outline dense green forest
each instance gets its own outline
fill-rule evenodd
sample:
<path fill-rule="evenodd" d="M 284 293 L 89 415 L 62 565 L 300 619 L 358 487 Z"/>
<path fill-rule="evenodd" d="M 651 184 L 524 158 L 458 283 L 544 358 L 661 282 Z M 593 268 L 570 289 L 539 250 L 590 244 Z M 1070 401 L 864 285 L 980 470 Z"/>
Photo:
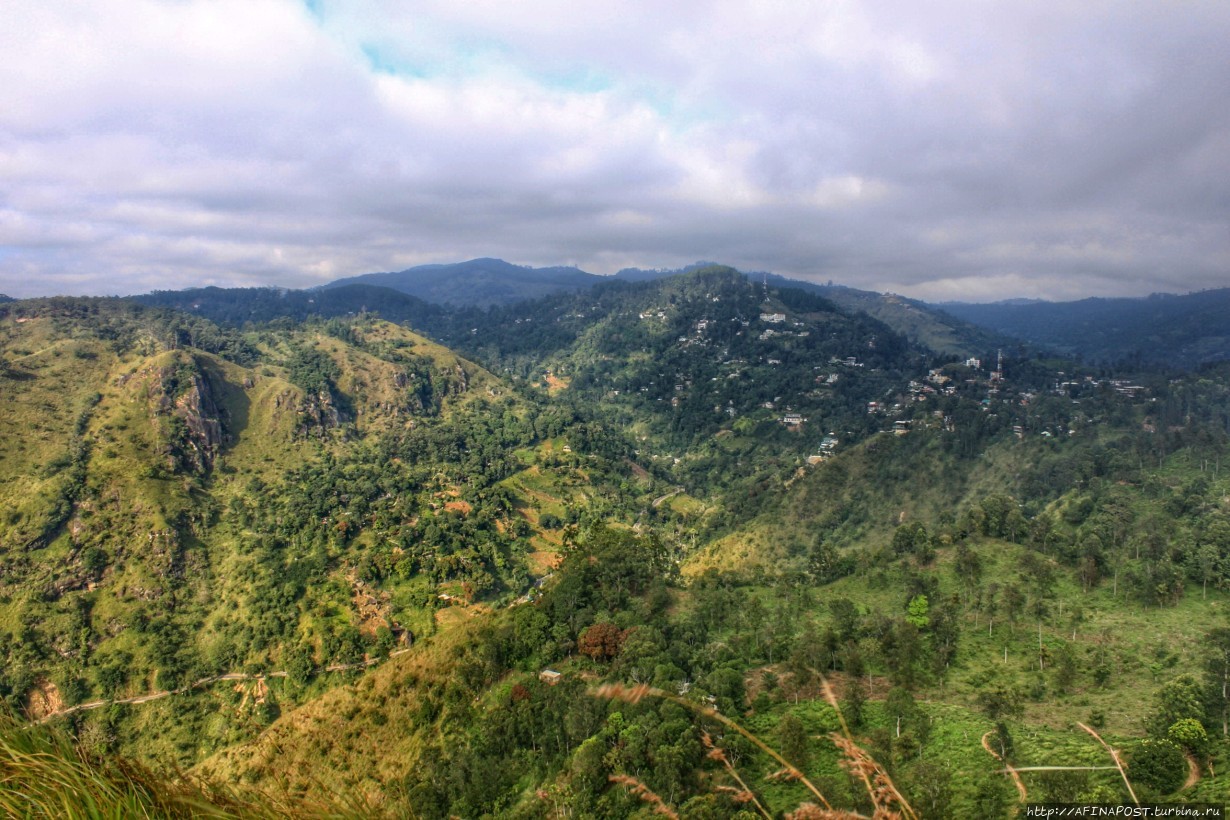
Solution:
<path fill-rule="evenodd" d="M 1059 303 L 1041 302 L 977 304 L 952 303 L 936 307 L 962 320 L 1095 362 L 1126 362 L 1163 368 L 1193 367 L 1226 359 L 1230 354 L 1230 289 L 1223 288 L 1181 295 L 1157 293 L 1146 298 L 1095 298 Z"/>
<path fill-rule="evenodd" d="M 218 816 L 242 816 L 258 804 L 313 816 L 348 794 L 345 813 L 428 817 L 825 816 L 826 808 L 921 817 L 1008 817 L 1022 801 L 1226 801 L 1230 568 L 1230 365 L 1183 372 L 1117 370 L 987 348 L 969 357 L 931 349 L 890 324 L 811 293 L 712 267 L 647 281 L 613 281 L 516 305 L 450 310 L 356 285 L 317 292 L 199 290 L 138 301 L 60 298 L 0 304 L 0 692 L 10 713 L 3 750 L 43 744 L 102 784 L 116 781 L 107 761 L 130 760 L 214 783 Z M 1097 738 L 1120 750 L 1123 774 Z M 7 750 L 0 772 L 23 772 Z"/>

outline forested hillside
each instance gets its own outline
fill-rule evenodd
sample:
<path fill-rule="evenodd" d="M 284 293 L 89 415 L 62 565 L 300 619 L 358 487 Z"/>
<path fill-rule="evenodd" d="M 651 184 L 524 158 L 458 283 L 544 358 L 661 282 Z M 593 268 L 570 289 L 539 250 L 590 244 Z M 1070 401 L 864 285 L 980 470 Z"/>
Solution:
<path fill-rule="evenodd" d="M 390 288 L 436 304 L 456 306 L 477 306 L 482 308 L 530 300 L 558 292 L 583 290 L 602 280 L 600 276 L 582 271 L 574 267 L 555 267 L 537 268 L 515 265 L 500 259 L 480 258 L 460 263 L 423 265 L 396 272 L 374 273 L 340 279 L 325 286 L 322 290 L 358 285 Z"/>
<path fill-rule="evenodd" d="M 715 266 L 653 281 L 612 283 L 501 308 L 448 311 L 353 289 L 344 301 L 279 291 L 158 293 L 159 308 L 119 299 L 33 299 L 0 305 L 0 691 L 15 719 L 0 727 L 0 771 L 32 778 L 17 750 L 42 743 L 60 751 L 46 760 L 112 783 L 129 775 L 106 762 L 124 756 L 225 784 L 218 816 L 262 804 L 313 816 L 341 803 L 371 815 L 436 817 L 824 816 L 816 806 L 924 817 L 1007 817 L 1021 800 L 1226 800 L 1230 573 L 1230 373 L 1222 365 L 1188 373 L 1114 371 L 989 349 L 967 358 L 927 349 L 883 322 L 804 291 L 756 282 Z M 1122 752 L 1124 776 L 1093 732 Z"/>
<path fill-rule="evenodd" d="M 113 300 L 55 299 L 13 303 L 3 317 L 2 461 L 0 649 L 5 659 L 0 691 L 16 706 L 35 718 L 80 704 L 177 689 L 217 674 L 285 672 L 292 699 L 306 697 L 316 670 L 359 663 L 431 634 L 440 605 L 509 601 L 529 590 L 532 575 L 548 571 L 556 535 L 537 527 L 540 508 L 548 504 L 557 522 L 594 514 L 618 519 L 629 496 L 629 464 L 585 449 L 604 440 L 568 411 L 518 396 L 483 369 L 406 330 L 373 319 L 239 334 L 193 318 Z M 277 713 L 269 699 L 246 697 L 221 713 L 199 702 L 182 716 L 91 712 L 111 742 L 186 763 L 200 750 L 230 742 Z"/>
<path fill-rule="evenodd" d="M 290 290 L 271 288 L 202 288 L 177 291 L 158 291 L 133 298 L 137 302 L 154 307 L 171 308 L 204 318 L 223 326 L 241 328 L 247 325 L 264 325 L 280 320 L 285 328 L 307 320 L 349 317 L 364 313 L 376 313 L 388 321 L 419 328 L 430 326 L 433 319 L 441 315 L 440 309 L 415 297 L 389 288 L 363 284 L 354 284 L 318 290 Z"/>
<path fill-rule="evenodd" d="M 952 303 L 936 307 L 962 320 L 1093 362 L 1121 362 L 1165 368 L 1189 368 L 1230 358 L 1230 288 L 1181 295 L 1157 294 L 1144 298 L 1095 298 L 1059 303 L 1041 302 L 977 304 Z"/>

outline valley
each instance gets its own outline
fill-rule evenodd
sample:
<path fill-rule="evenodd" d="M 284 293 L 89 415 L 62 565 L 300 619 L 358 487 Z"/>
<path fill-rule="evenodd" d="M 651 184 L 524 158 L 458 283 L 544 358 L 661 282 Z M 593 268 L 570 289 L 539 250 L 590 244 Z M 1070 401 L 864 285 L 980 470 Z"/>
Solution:
<path fill-rule="evenodd" d="M 668 275 L 586 282 L 559 268 L 566 289 L 472 306 L 442 306 L 371 282 L 287 293 L 202 289 L 130 299 L 47 298 L 0 303 L 0 686 L 5 744 L 50 743 L 106 780 L 113 759 L 151 767 L 155 792 L 198 777 L 217 816 L 620 817 L 813 817 L 826 804 L 866 816 L 1009 817 L 1021 802 L 1225 802 L 1230 620 L 1230 365 L 1216 360 L 1191 369 L 1078 361 L 929 312 L 926 306 L 761 278 L 712 264 Z M 26 775 L 6 758 L 0 768 L 16 782 Z M 1123 754 L 1124 775 L 1098 737 Z"/>

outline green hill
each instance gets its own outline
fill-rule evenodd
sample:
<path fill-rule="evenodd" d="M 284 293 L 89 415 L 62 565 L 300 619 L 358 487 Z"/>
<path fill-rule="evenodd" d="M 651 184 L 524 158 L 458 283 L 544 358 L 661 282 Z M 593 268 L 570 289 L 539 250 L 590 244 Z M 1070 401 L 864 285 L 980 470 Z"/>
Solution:
<path fill-rule="evenodd" d="M 1074 356 L 1097 362 L 1129 362 L 1169 368 L 1189 368 L 1230 358 L 1230 288 L 1181 295 L 1157 294 L 1144 298 L 1093 298 L 1071 302 L 1013 302 L 986 304 L 945 304 L 936 307 L 952 316 Z"/>
<path fill-rule="evenodd" d="M 539 535 L 540 504 L 576 521 L 571 491 L 524 493 L 506 483 L 532 471 L 539 486 L 565 485 L 581 473 L 589 486 L 583 513 L 618 516 L 637 496 L 609 489 L 630 474 L 628 464 L 587 455 L 585 426 L 568 414 L 520 397 L 484 369 L 398 326 L 369 319 L 238 333 L 196 319 L 119 300 L 52 299 L 10 303 L 0 317 L 0 353 L 7 365 L 1 382 L 0 575 L 0 693 L 32 718 L 78 706 L 174 691 L 217 675 L 285 673 L 291 702 L 329 684 L 325 667 L 360 664 L 436 630 L 436 612 L 446 599 L 482 606 L 519 597 L 549 565 L 559 538 Z M 154 706 L 131 713 L 87 710 L 80 718 L 123 748 L 179 763 L 250 733 L 275 712 L 247 695 L 216 701 L 218 686 L 183 695 L 190 717 L 169 719 Z M 571 458 L 543 460 L 527 449 L 559 436 L 573 441 Z"/>
<path fill-rule="evenodd" d="M 375 286 L 392 289 L 440 305 L 489 307 L 495 305 L 505 305 L 537 298 L 557 292 L 583 290 L 604 278 L 572 267 L 553 267 L 537 268 L 515 265 L 499 259 L 481 258 L 459 263 L 422 265 L 397 272 L 374 273 L 340 279 L 325 286 L 323 290 L 353 285 Z"/>
<path fill-rule="evenodd" d="M 294 295 L 279 316 L 275 294 L 204 293 L 183 311 L 113 299 L 30 299 L 0 305 L 0 691 L 18 722 L 0 726 L 0 775 L 15 783 L 64 776 L 45 798 L 86 806 L 86 782 L 123 786 L 124 771 L 146 792 L 214 802 L 219 817 L 270 801 L 270 812 L 439 817 L 641 816 L 666 809 L 681 817 L 814 816 L 804 803 L 926 817 L 1009 816 L 1022 793 L 1028 800 L 1125 802 L 1125 781 L 1084 723 L 1121 751 L 1140 800 L 1226 801 L 1230 572 L 1230 373 L 1218 366 L 1187 374 L 1098 370 L 1013 353 L 995 368 L 926 350 L 877 320 L 796 288 L 770 287 L 719 266 L 642 282 L 613 282 L 508 307 L 415 313 L 437 340 L 361 310 L 329 314 Z M 184 779 L 125 768 L 126 758 L 203 777 L 204 792 L 178 791 Z M 39 771 L 16 751 L 38 743 L 56 750 Z"/>

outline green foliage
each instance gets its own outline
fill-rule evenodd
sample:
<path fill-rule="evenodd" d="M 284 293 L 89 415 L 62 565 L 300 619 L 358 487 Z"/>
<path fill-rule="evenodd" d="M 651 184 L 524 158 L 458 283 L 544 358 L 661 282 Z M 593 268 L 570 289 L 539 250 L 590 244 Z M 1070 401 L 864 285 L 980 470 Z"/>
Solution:
<path fill-rule="evenodd" d="M 1004 718 L 1019 717 L 1023 712 L 1024 706 L 1022 693 L 1015 687 L 1000 685 L 993 685 L 978 693 L 978 703 L 980 708 L 988 718 L 994 721 L 999 721 Z"/>
<path fill-rule="evenodd" d="M 1165 738 L 1175 725 L 1190 720 L 1198 723 L 1204 713 L 1200 683 L 1192 675 L 1183 675 L 1169 681 L 1160 688 L 1156 694 L 1154 710 L 1148 718 L 1147 725 L 1150 733 L 1159 738 Z"/>
<path fill-rule="evenodd" d="M 290 381 L 311 393 L 331 392 L 341 372 L 337 364 L 324 352 L 316 348 L 299 346 L 293 352 L 286 364 Z"/>
<path fill-rule="evenodd" d="M 1209 746 L 1209 739 L 1203 725 L 1197 720 L 1193 718 L 1182 718 L 1171 725 L 1167 731 L 1167 739 L 1187 752 L 1201 758 L 1207 755 Z"/>
<path fill-rule="evenodd" d="M 806 769 L 810 762 L 811 756 L 810 741 L 806 729 L 798 718 L 791 714 L 786 714 L 778 724 L 778 745 L 784 758 L 800 769 Z"/>
<path fill-rule="evenodd" d="M 1128 771 L 1133 781 L 1149 788 L 1161 795 L 1169 795 L 1181 787 L 1187 772 L 1187 764 L 1181 748 L 1170 740 L 1151 738 L 1147 738 L 1139 742 L 1129 753 Z"/>
<path fill-rule="evenodd" d="M 238 818 L 327 817 L 369 809 L 360 801 L 324 803 L 287 802 L 282 797 L 257 793 L 241 794 L 225 786 L 196 779 L 175 779 L 157 774 L 132 761 L 96 755 L 59 730 L 21 725 L 8 714 L 0 715 L 0 779 L 5 785 L 0 791 L 0 812 L 10 817 L 41 818 L 159 817 L 172 818 Z"/>
<path fill-rule="evenodd" d="M 929 609 L 930 611 L 929 603 L 925 595 L 918 595 L 911 598 L 907 606 L 906 620 L 915 627 L 920 629 L 924 629 L 930 624 Z"/>
<path fill-rule="evenodd" d="M 1068 364 L 1016 361 L 994 395 L 964 366 L 929 357 L 878 323 L 784 289 L 765 294 L 728 270 L 712 269 L 660 283 L 610 286 L 485 313 L 431 314 L 435 330 L 481 356 L 501 377 L 370 315 L 222 331 L 199 319 L 103 300 L 0 307 L 0 352 L 9 364 L 1 399 L 0 696 L 33 712 L 58 695 L 67 705 L 187 686 L 182 696 L 73 714 L 73 727 L 98 747 L 184 765 L 268 730 L 286 750 L 330 759 L 302 762 L 302 777 L 378 795 L 390 812 L 431 816 L 626 816 L 642 808 L 610 775 L 638 776 L 684 816 L 732 816 L 737 805 L 712 786 L 729 776 L 703 745 L 705 731 L 755 785 L 776 766 L 702 715 L 706 707 L 747 723 L 845 796 L 846 780 L 831 752 L 809 739 L 837 727 L 831 708 L 818 700 L 819 674 L 836 680 L 844 716 L 927 816 L 1002 816 L 1009 804 L 979 737 L 1009 759 L 1040 765 L 1089 761 L 1036 718 L 1043 702 L 1050 726 L 1100 713 L 1117 743 L 1142 729 L 1195 751 L 1229 712 L 1230 641 L 1220 628 L 1197 640 L 1228 588 L 1225 379 L 1220 371 L 1148 382 L 1146 396 L 1123 396 L 1101 375 Z M 587 692 L 598 681 L 653 685 L 695 703 L 607 702 Z M 1039 793 L 1065 799 L 1116 786 L 1102 775 L 1039 777 Z M 264 696 L 198 681 L 226 672 L 272 673 Z M 804 797 L 791 782 L 763 787 L 772 812 L 792 811 Z M 275 783 L 283 764 L 255 753 L 243 776 Z M 388 673 L 325 673 L 325 667 L 379 658 Z M 315 698 L 330 721 L 276 718 Z M 921 390 L 931 367 L 954 376 L 952 392 Z M 802 461 L 830 431 L 841 445 L 817 465 Z M 789 410 L 809 418 L 797 431 L 778 421 Z M 906 435 L 881 435 L 896 420 L 912 422 Z M 546 666 L 564 673 L 555 686 L 538 677 Z M 359 747 L 369 733 L 381 759 Z"/>

